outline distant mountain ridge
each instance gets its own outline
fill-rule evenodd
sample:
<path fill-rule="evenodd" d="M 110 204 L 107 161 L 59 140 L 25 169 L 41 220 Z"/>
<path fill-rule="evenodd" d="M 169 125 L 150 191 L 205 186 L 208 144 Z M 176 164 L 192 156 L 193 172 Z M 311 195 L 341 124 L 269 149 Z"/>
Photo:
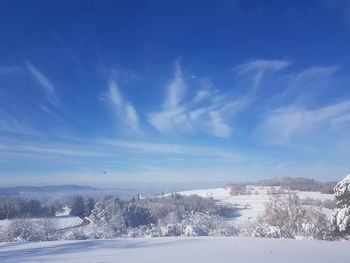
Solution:
<path fill-rule="evenodd" d="M 0 194 L 5 195 L 18 195 L 22 193 L 52 193 L 71 192 L 76 191 L 80 192 L 89 191 L 99 191 L 100 189 L 89 186 L 75 185 L 55 185 L 53 186 L 24 186 L 4 187 L 0 187 Z"/>

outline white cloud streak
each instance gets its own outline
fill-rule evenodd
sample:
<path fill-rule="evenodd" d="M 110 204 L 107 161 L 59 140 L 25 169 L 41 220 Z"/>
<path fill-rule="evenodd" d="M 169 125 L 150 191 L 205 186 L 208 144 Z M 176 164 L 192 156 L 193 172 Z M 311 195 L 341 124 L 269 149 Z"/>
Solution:
<path fill-rule="evenodd" d="M 213 135 L 218 137 L 227 138 L 231 136 L 232 130 L 230 123 L 233 116 L 239 111 L 244 109 L 247 105 L 250 99 L 246 98 L 234 98 L 228 93 L 222 93 L 218 90 L 213 90 L 207 82 L 202 89 L 198 90 L 195 96 L 186 100 L 185 94 L 187 86 L 183 77 L 179 60 L 175 64 L 174 74 L 173 78 L 166 87 L 167 95 L 162 109 L 158 112 L 149 113 L 148 117 L 149 123 L 160 132 L 167 135 L 204 133 Z"/>
<path fill-rule="evenodd" d="M 26 65 L 30 73 L 35 80 L 40 86 L 44 92 L 46 98 L 49 103 L 55 106 L 57 106 L 58 102 L 58 98 L 54 87 L 50 82 L 38 69 L 28 62 L 27 61 Z"/>
<path fill-rule="evenodd" d="M 103 98 L 113 105 L 113 107 L 118 116 L 119 119 L 128 127 L 135 131 L 139 131 L 139 118 L 137 113 L 135 109 L 131 103 L 122 98 L 118 87 L 115 81 L 111 80 L 109 83 L 107 92 L 103 94 Z"/>
<path fill-rule="evenodd" d="M 350 101 L 349 100 L 342 102 L 314 109 L 309 109 L 293 106 L 278 108 L 268 115 L 259 129 L 269 140 L 269 142 L 280 144 L 287 144 L 291 143 L 293 139 L 299 139 L 319 133 L 320 134 L 324 134 L 331 131 L 337 131 L 344 128 L 344 125 L 350 128 Z"/>
<path fill-rule="evenodd" d="M 292 63 L 291 61 L 285 60 L 267 60 L 257 59 L 259 60 L 254 60 L 243 64 L 236 67 L 238 77 L 239 76 L 240 76 L 248 74 L 253 74 L 252 81 L 253 79 L 253 92 L 255 93 L 260 86 L 262 80 L 265 74 L 269 72 L 273 72 L 281 70 L 291 65 Z"/>
<path fill-rule="evenodd" d="M 165 154 L 174 155 L 172 154 L 187 156 L 198 156 L 196 157 L 204 156 L 202 157 L 208 156 L 220 158 L 231 159 L 235 159 L 237 160 L 242 158 L 242 155 L 234 152 L 225 150 L 219 147 L 198 146 L 179 144 L 164 143 L 144 141 L 119 141 L 105 140 L 101 140 L 100 143 L 105 145 L 114 146 L 126 149 L 135 152 L 149 154 Z"/>
<path fill-rule="evenodd" d="M 180 104 L 183 99 L 184 95 L 186 91 L 186 85 L 185 83 L 180 65 L 180 60 L 175 61 L 175 66 L 174 77 L 169 83 L 167 87 L 168 96 L 165 102 L 164 107 L 169 109 L 174 108 L 175 108 Z"/>
<path fill-rule="evenodd" d="M 70 158 L 74 157 L 79 158 L 89 158 L 104 157 L 108 155 L 108 153 L 103 151 L 98 151 L 89 149 L 85 147 L 74 147 L 70 145 L 40 145 L 42 146 L 34 145 L 29 145 L 17 144 L 11 143 L 13 144 L 5 144 L 0 147 L 0 154 L 10 154 L 26 156 L 39 156 L 49 158 L 58 156 L 66 158 Z"/>

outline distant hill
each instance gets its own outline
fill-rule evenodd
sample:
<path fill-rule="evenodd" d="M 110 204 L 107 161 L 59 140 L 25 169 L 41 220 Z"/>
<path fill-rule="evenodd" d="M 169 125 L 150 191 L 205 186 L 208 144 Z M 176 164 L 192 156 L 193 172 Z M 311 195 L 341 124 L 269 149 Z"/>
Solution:
<path fill-rule="evenodd" d="M 17 195 L 33 193 L 53 193 L 72 192 L 99 191 L 99 189 L 88 186 L 74 185 L 57 185 L 53 186 L 27 186 L 5 187 L 1 187 L 0 190 L 0 195 Z"/>
<path fill-rule="evenodd" d="M 5 196 L 33 198 L 44 198 L 59 197 L 75 195 L 79 194 L 80 195 L 93 196 L 97 197 L 107 195 L 116 195 L 124 197 L 131 196 L 138 194 L 154 193 L 158 193 L 159 191 L 152 190 L 148 190 L 137 188 L 122 187 L 108 188 L 97 188 L 89 186 L 79 185 L 54 185 L 50 186 L 26 186 L 4 187 L 0 187 L 0 196 Z"/>

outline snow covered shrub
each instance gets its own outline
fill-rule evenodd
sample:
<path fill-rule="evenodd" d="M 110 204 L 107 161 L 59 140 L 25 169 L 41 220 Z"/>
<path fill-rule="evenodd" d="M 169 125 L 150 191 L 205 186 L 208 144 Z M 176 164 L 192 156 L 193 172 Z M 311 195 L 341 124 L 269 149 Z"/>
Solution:
<path fill-rule="evenodd" d="M 331 223 L 327 216 L 318 209 L 314 207 L 309 207 L 305 209 L 304 215 L 298 227 L 298 232 L 295 234 L 302 238 L 311 239 L 329 240 L 333 239 L 330 231 L 331 227 Z"/>
<path fill-rule="evenodd" d="M 127 236 L 130 237 L 161 237 L 165 236 L 165 235 L 162 228 L 156 225 L 143 225 L 136 228 L 130 228 L 129 227 Z"/>
<path fill-rule="evenodd" d="M 192 235 L 231 235 L 236 230 L 224 220 L 224 217 L 232 213 L 231 209 L 222 205 L 217 205 L 215 201 L 211 198 L 202 198 L 198 196 L 184 196 L 177 194 L 167 196 L 144 199 L 137 198 L 125 199 L 120 199 L 113 197 L 106 197 L 96 202 L 95 207 L 91 212 L 89 219 L 93 222 L 87 227 L 90 238 L 111 238 L 121 236 L 137 237 L 144 236 L 169 236 Z M 193 230 L 186 232 L 185 228 Z"/>
<path fill-rule="evenodd" d="M 183 234 L 187 236 L 197 236 L 220 235 L 236 235 L 237 233 L 234 227 L 230 225 L 221 217 L 217 215 L 212 215 L 205 213 L 195 212 L 191 212 L 183 219 L 181 223 L 183 226 Z"/>
<path fill-rule="evenodd" d="M 33 219 L 12 219 L 7 229 L 7 239 L 10 241 L 44 241 L 55 240 L 56 238 L 55 234 L 57 229 L 55 224 L 52 220 L 46 219 L 41 219 L 37 220 Z"/>
<path fill-rule="evenodd" d="M 11 220 L 11 221 L 8 227 L 8 236 L 11 241 L 39 241 L 40 239 L 35 225 L 32 220 L 28 219 L 17 219 L 15 220 Z"/>
<path fill-rule="evenodd" d="M 40 237 L 40 241 L 51 241 L 56 240 L 58 239 L 57 232 L 58 227 L 55 221 L 51 219 L 47 218 L 43 218 L 41 219 L 35 220 L 37 229 L 39 233 Z"/>
<path fill-rule="evenodd" d="M 266 206 L 265 214 L 254 224 L 246 230 L 249 236 L 269 237 L 286 238 L 319 239 L 331 239 L 330 232 L 330 223 L 326 216 L 318 209 L 311 206 L 302 206 L 298 197 L 294 194 L 290 194 L 286 197 L 280 196 L 275 196 Z"/>
<path fill-rule="evenodd" d="M 246 188 L 248 187 L 244 184 L 234 184 L 230 185 L 230 193 L 232 196 L 241 195 L 250 195 L 252 193 L 251 190 L 252 189 Z"/>
<path fill-rule="evenodd" d="M 73 228 L 64 232 L 64 233 L 61 238 L 61 239 L 66 240 L 85 240 L 89 238 L 82 228 Z"/>
<path fill-rule="evenodd" d="M 122 210 L 121 200 L 117 198 L 111 197 L 105 197 L 105 198 L 97 202 L 94 209 L 91 212 L 90 218 L 92 221 L 92 227 L 91 238 L 97 238 L 95 239 L 106 238 L 111 238 L 120 236 L 127 233 L 127 228 L 123 217 Z"/>
<path fill-rule="evenodd" d="M 296 232 L 300 221 L 303 215 L 303 211 L 299 203 L 299 198 L 294 194 L 289 194 L 287 197 L 277 196 L 271 199 L 271 202 L 267 203 L 265 213 L 263 217 L 264 221 L 269 225 L 277 227 L 280 229 L 287 229 L 289 232 L 294 233 Z"/>
<path fill-rule="evenodd" d="M 149 225 L 154 223 L 154 220 L 151 215 L 149 210 L 142 201 L 135 199 L 131 199 L 130 201 L 123 205 L 123 216 L 125 223 L 127 227 L 138 227 L 144 225 Z"/>
<path fill-rule="evenodd" d="M 210 230 L 214 228 L 212 225 L 214 221 L 211 221 L 209 216 L 205 214 L 193 212 L 187 216 L 189 217 L 182 221 L 182 223 L 184 226 L 184 234 L 187 236 L 205 236 L 209 235 Z"/>
<path fill-rule="evenodd" d="M 332 221 L 335 231 L 338 235 L 345 236 L 350 234 L 350 175 L 346 177 L 336 185 L 334 189 L 336 202 L 336 207 L 333 212 L 332 217 Z"/>
<path fill-rule="evenodd" d="M 275 226 L 270 225 L 262 220 L 260 219 L 259 219 L 251 222 L 249 222 L 240 229 L 241 233 L 239 233 L 243 236 L 249 237 L 270 238 L 292 238 L 293 236 L 286 228 L 282 227 L 282 228 Z"/>
<path fill-rule="evenodd" d="M 181 236 L 182 232 L 183 232 L 182 228 L 183 228 L 181 224 L 179 223 L 176 223 L 172 224 L 167 224 L 165 227 L 164 235 L 167 236 Z"/>

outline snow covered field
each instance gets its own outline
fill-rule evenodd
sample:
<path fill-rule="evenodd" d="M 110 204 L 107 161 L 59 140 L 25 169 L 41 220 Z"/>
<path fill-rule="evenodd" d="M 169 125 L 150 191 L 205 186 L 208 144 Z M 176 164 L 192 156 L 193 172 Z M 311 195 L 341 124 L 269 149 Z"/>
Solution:
<path fill-rule="evenodd" d="M 147 262 L 157 263 L 200 262 L 200 263 L 225 262 L 259 263 L 263 262 L 276 263 L 299 263 L 308 262 L 326 263 L 330 262 L 349 263 L 350 242 L 305 241 L 299 240 L 264 239 L 223 238 L 217 237 L 193 237 L 189 238 L 146 238 L 102 240 L 41 242 L 27 243 L 0 243 L 0 263 L 40 262 L 51 263 L 63 262 L 72 263 L 93 263 L 126 262 L 130 263 Z"/>
<path fill-rule="evenodd" d="M 179 192 L 179 194 L 186 195 L 197 195 L 203 197 L 211 197 L 220 203 L 232 205 L 238 209 L 233 219 L 235 224 L 241 224 L 249 220 L 254 219 L 263 214 L 265 208 L 265 204 L 268 202 L 272 195 L 269 192 L 273 190 L 282 189 L 278 187 L 273 188 L 268 186 L 248 186 L 251 190 L 251 195 L 242 195 L 230 196 L 230 189 L 221 188 L 209 189 L 195 190 L 185 191 Z M 331 194 L 324 194 L 317 192 L 293 191 L 302 199 L 311 198 L 323 201 L 326 200 L 333 200 L 335 195 Z M 329 216 L 332 211 L 323 207 L 322 210 L 325 214 Z"/>
<path fill-rule="evenodd" d="M 74 241 L 27 242 L 7 243 L 0 243 L 0 263 L 40 262 L 58 262 L 93 263 L 124 262 L 132 263 L 143 262 L 165 262 L 169 263 L 190 262 L 211 263 L 215 260 L 225 262 L 242 262 L 246 263 L 263 262 L 275 263 L 279 262 L 290 263 L 316 262 L 321 263 L 331 262 L 344 263 L 349 261 L 350 242 L 333 241 L 299 240 L 229 237 L 181 237 L 126 238 Z M 251 194 L 231 196 L 229 189 L 222 188 L 184 191 L 179 193 L 183 195 L 195 195 L 214 198 L 218 203 L 229 204 L 238 209 L 231 219 L 234 224 L 242 224 L 248 220 L 254 219 L 263 214 L 265 208 L 265 204 L 273 196 L 270 191 L 279 189 L 269 187 L 250 186 Z M 56 217 L 48 219 L 55 223 L 59 229 L 79 226 L 83 221 L 78 217 L 66 217 L 65 212 Z M 308 192 L 294 191 L 301 199 L 310 198 L 321 200 L 333 199 L 333 195 L 322 194 L 315 192 Z M 10 220 L 1 220 L 0 226 L 6 226 Z M 89 229 L 90 225 L 84 228 Z M 328 213 L 325 208 L 324 212 Z"/>

